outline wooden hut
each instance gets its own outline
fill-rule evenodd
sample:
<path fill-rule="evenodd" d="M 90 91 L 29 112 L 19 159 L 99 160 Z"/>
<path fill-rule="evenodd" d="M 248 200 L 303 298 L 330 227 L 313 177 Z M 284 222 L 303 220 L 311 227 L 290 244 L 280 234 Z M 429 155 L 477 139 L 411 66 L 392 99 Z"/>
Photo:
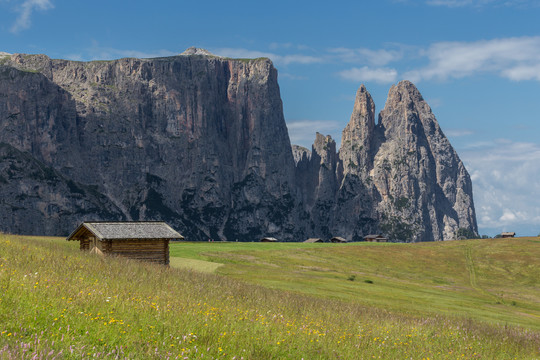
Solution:
<path fill-rule="evenodd" d="M 310 238 L 306 240 L 305 239 L 304 243 L 323 243 L 324 241 L 323 239 L 319 238 Z"/>
<path fill-rule="evenodd" d="M 347 240 L 341 237 L 333 237 L 329 240 L 333 243 L 347 243 Z"/>
<path fill-rule="evenodd" d="M 381 234 L 375 235 L 371 234 L 373 235 L 368 235 L 364 237 L 364 241 L 369 242 L 386 242 L 389 240 Z"/>
<path fill-rule="evenodd" d="M 265 237 L 261 239 L 260 242 L 277 242 L 279 241 L 275 238 L 271 237 Z"/>
<path fill-rule="evenodd" d="M 83 222 L 66 240 L 75 240 L 80 242 L 80 249 L 93 252 L 99 254 L 106 254 L 122 256 L 134 259 L 169 265 L 169 241 L 175 239 L 184 239 L 181 235 L 164 222 Z"/>
<path fill-rule="evenodd" d="M 502 238 L 511 238 L 515 237 L 516 232 L 502 232 L 501 235 Z"/>

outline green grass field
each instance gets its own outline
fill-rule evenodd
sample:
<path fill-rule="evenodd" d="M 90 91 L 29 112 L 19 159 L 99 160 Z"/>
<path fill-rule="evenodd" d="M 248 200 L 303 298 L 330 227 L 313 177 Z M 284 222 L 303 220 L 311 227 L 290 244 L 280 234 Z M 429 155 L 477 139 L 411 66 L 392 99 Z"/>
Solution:
<path fill-rule="evenodd" d="M 182 268 L 166 267 L 111 257 L 102 257 L 79 251 L 76 243 L 68 243 L 62 239 L 0 235 L 0 359 L 180 358 L 185 359 L 533 359 L 540 357 L 538 260 L 540 244 L 537 239 L 492 240 L 421 244 L 346 244 L 175 243 L 171 245 L 171 264 Z"/>
<path fill-rule="evenodd" d="M 367 306 L 424 316 L 444 315 L 471 318 L 503 325 L 507 324 L 518 325 L 540 330 L 540 240 L 536 238 L 518 238 L 514 239 L 495 239 L 405 244 L 353 243 L 349 244 L 255 243 L 178 243 L 171 246 L 171 256 L 195 257 L 224 265 L 216 269 L 217 273 L 273 288 L 298 292 L 320 297 L 356 302 Z"/>

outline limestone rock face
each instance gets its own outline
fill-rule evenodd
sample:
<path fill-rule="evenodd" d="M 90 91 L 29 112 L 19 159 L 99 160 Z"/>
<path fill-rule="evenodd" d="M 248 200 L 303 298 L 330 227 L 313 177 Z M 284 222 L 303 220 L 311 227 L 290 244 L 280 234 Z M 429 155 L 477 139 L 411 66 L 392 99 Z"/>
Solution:
<path fill-rule="evenodd" d="M 297 145 L 292 145 L 293 159 L 294 157 L 295 164 L 298 164 L 299 162 L 309 160 L 311 157 L 311 150 L 310 152 L 307 148 Z"/>
<path fill-rule="evenodd" d="M 419 241 L 452 239 L 459 227 L 477 232 L 470 177 L 439 126 L 433 114 L 414 85 L 405 81 L 391 88 L 386 105 L 375 125 L 375 104 L 364 86 L 358 90 L 350 122 L 344 130 L 339 153 L 332 138 L 318 133 L 311 150 L 291 145 L 284 120 L 276 71 L 269 59 L 239 60 L 217 57 L 203 49 L 191 48 L 178 56 L 163 58 L 84 62 L 54 60 L 44 55 L 0 54 L 0 231 L 30 234 L 66 235 L 83 220 L 162 220 L 168 222 L 189 240 L 228 240 L 253 241 L 267 235 L 283 241 L 302 241 L 309 237 L 341 236 L 356 241 L 370 233 L 383 233 L 393 240 Z"/>
<path fill-rule="evenodd" d="M 349 122 L 342 133 L 341 148 L 339 152 L 340 171 L 336 174 L 339 184 L 336 194 L 336 207 L 334 212 L 334 219 L 333 232 L 343 234 L 346 238 L 357 241 L 362 240 L 363 236 L 378 232 L 378 216 L 375 205 L 379 200 L 380 195 L 375 190 L 368 170 L 373 168 L 373 156 L 376 142 L 375 131 L 375 105 L 367 89 L 362 85 L 357 92 L 352 114 Z"/>
<path fill-rule="evenodd" d="M 276 71 L 269 59 L 242 61 L 202 55 L 200 50 L 193 50 L 181 56 L 155 59 L 122 59 L 113 61 L 83 62 L 52 60 L 43 55 L 12 55 L 4 59 L 0 68 L 0 140 L 32 156 L 71 180 L 94 187 L 120 210 L 121 217 L 128 219 L 166 220 L 190 239 L 229 239 L 254 240 L 262 236 L 275 236 L 283 240 L 291 240 L 295 234 L 295 167 L 283 114 Z M 35 232 L 29 224 L 22 232 Z M 102 215 L 93 220 L 106 220 Z M 58 229 L 51 234 L 62 234 Z"/>
<path fill-rule="evenodd" d="M 456 231 L 460 228 L 470 229 L 477 233 L 477 227 L 472 196 L 472 185 L 469 175 L 460 159 L 441 130 L 430 108 L 414 85 L 407 81 L 403 81 L 390 89 L 386 105 L 380 114 L 379 130 L 382 141 L 375 156 L 373 174 L 375 186 L 383 198 L 377 209 L 382 215 L 382 225 L 395 232 L 412 233 L 415 240 L 445 240 L 455 238 Z M 401 220 L 395 220 L 396 214 Z"/>
<path fill-rule="evenodd" d="M 375 105 L 370 95 L 363 84 L 357 92 L 354 106 L 350 121 L 347 125 L 342 134 L 342 145 L 340 151 L 340 158 L 344 165 L 344 175 L 349 174 L 353 174 L 357 175 L 362 173 L 362 169 L 372 166 L 372 156 L 374 141 L 375 117 Z"/>
<path fill-rule="evenodd" d="M 328 227 L 328 232 L 356 240 L 369 233 L 384 233 L 394 240 L 415 241 L 449 240 L 456 238 L 457 229 L 464 228 L 478 233 L 472 195 L 472 184 L 466 169 L 440 128 L 431 110 L 415 86 L 406 80 L 390 88 L 386 105 L 379 115 L 379 122 L 375 125 L 375 107 L 371 97 L 363 85 L 359 88 L 350 122 L 343 131 L 339 158 L 335 161 L 331 153 L 322 152 L 323 142 L 332 143 L 330 139 L 317 134 L 311 160 L 297 163 L 297 168 L 311 169 L 319 164 L 326 164 L 329 171 L 320 173 L 318 179 L 322 187 L 310 188 L 304 198 L 310 200 L 305 207 L 310 216 Z M 311 170 L 297 174 L 297 183 L 303 185 L 315 182 L 304 177 L 316 179 L 316 174 Z M 320 204 L 312 209 L 309 204 Z M 333 190 L 334 196 L 329 195 Z"/>
<path fill-rule="evenodd" d="M 37 235 L 67 233 L 73 231 L 71 224 L 84 220 L 90 220 L 94 218 L 107 218 L 117 220 L 124 220 L 122 212 L 106 197 L 96 191 L 95 187 L 86 185 L 67 179 L 54 169 L 37 160 L 28 153 L 19 151 L 10 145 L 0 142 L 0 221 L 3 225 L 2 231 L 17 234 Z"/>

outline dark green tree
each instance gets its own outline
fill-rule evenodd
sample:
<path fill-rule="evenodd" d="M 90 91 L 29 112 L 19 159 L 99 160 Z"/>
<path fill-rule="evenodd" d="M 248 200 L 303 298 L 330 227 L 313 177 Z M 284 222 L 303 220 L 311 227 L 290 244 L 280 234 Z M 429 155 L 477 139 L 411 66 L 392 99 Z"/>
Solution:
<path fill-rule="evenodd" d="M 456 231 L 456 235 L 455 238 L 458 239 L 477 239 L 479 236 L 472 230 L 468 228 L 460 228 Z"/>

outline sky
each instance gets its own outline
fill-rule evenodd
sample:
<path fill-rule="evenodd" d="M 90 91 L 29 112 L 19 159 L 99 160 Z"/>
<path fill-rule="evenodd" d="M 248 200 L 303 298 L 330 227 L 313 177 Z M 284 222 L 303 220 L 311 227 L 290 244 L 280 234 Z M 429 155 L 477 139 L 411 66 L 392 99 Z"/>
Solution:
<path fill-rule="evenodd" d="M 160 0 L 149 2 L 38 0 L 0 0 L 0 53 L 42 53 L 51 57 L 85 61 L 135 57 L 173 56 L 192 46 L 204 48 L 217 55 L 232 57 L 269 57 L 277 68 L 285 117 L 292 142 L 310 148 L 316 131 L 331 135 L 339 145 L 342 131 L 350 119 L 356 91 L 363 83 L 374 98 L 378 112 L 383 108 L 390 85 L 405 79 L 413 81 L 431 107 L 442 129 L 462 159 L 472 178 L 479 233 L 493 236 L 503 231 L 514 231 L 519 236 L 540 234 L 540 46 L 540 0 L 426 0 L 284 1 L 210 1 Z"/>

